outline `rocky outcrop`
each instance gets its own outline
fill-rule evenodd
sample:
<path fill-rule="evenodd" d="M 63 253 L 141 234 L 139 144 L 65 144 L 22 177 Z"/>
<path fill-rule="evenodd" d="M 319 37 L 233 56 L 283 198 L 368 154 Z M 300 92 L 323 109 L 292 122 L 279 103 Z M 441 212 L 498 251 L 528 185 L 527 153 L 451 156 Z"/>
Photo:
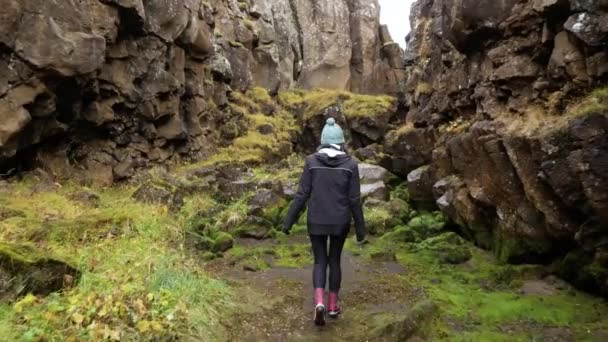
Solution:
<path fill-rule="evenodd" d="M 605 227 L 608 222 L 605 191 L 608 186 L 608 92 L 605 87 L 608 76 L 608 9 L 604 1 L 435 1 L 419 0 L 412 8 L 412 29 L 406 53 L 407 71 L 406 104 L 409 109 L 405 126 L 388 134 L 386 149 L 391 155 L 390 170 L 402 175 L 408 174 L 410 193 L 414 202 L 425 203 L 431 200 L 478 245 L 494 250 L 501 259 L 512 262 L 556 262 L 562 276 L 591 291 L 608 294 Z"/>
<path fill-rule="evenodd" d="M 0 18 L 0 170 L 2 174 L 26 160 L 35 160 L 58 178 L 84 178 L 103 184 L 130 177 L 135 169 L 154 163 L 164 163 L 186 157 L 200 159 L 238 136 L 243 117 L 226 106 L 232 91 L 243 91 L 260 85 L 273 93 L 295 87 L 311 88 L 319 87 L 370 93 L 397 93 L 403 78 L 401 58 L 402 52 L 379 24 L 379 7 L 376 0 L 341 0 L 322 2 L 307 0 L 150 1 L 132 0 L 91 0 L 77 1 L 3 0 Z"/>

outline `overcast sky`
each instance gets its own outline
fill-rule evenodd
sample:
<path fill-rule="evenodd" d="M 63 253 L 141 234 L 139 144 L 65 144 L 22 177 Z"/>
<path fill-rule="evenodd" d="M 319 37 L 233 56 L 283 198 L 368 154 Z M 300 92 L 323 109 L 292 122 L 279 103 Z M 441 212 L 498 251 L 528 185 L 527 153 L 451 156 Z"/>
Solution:
<path fill-rule="evenodd" d="M 409 16 L 411 5 L 416 0 L 379 0 L 381 7 L 381 21 L 383 24 L 387 24 L 391 33 L 393 40 L 405 48 L 405 36 L 410 32 Z"/>

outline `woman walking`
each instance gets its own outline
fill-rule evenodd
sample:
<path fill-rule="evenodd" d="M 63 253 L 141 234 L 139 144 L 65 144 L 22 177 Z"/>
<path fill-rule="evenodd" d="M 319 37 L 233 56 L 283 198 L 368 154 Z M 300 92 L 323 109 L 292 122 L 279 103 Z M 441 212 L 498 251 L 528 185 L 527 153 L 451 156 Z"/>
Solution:
<path fill-rule="evenodd" d="M 282 231 L 287 234 L 308 202 L 308 231 L 314 256 L 313 281 L 315 292 L 314 322 L 318 325 L 325 325 L 326 310 L 331 318 L 337 318 L 340 313 L 338 298 L 341 282 L 341 254 L 351 223 L 351 218 L 354 218 L 357 242 L 361 244 L 365 241 L 366 232 L 360 197 L 360 182 L 357 162 L 345 152 L 345 142 L 343 131 L 333 118 L 329 118 L 322 132 L 321 144 L 316 153 L 307 157 L 300 180 L 298 191 L 286 217 Z M 325 291 L 328 266 L 329 268 L 329 299 L 327 309 L 325 305 Z"/>

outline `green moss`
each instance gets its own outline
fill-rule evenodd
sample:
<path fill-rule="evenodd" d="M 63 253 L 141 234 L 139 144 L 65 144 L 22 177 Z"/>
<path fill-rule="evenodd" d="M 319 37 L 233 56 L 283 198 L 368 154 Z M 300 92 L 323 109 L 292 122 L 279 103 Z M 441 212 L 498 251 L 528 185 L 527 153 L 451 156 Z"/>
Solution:
<path fill-rule="evenodd" d="M 234 48 L 244 48 L 244 46 L 241 42 L 235 41 L 229 41 L 229 45 Z"/>
<path fill-rule="evenodd" d="M 277 258 L 275 262 L 275 266 L 279 267 L 294 268 L 300 268 L 308 266 L 312 263 L 312 257 L 311 250 L 309 244 L 289 244 L 285 243 L 277 246 L 274 250 Z"/>
<path fill-rule="evenodd" d="M 549 110 L 541 106 L 532 106 L 528 107 L 524 114 L 516 117 L 507 114 L 500 118 L 506 125 L 507 131 L 512 135 L 532 137 L 547 136 L 561 131 L 565 131 L 574 120 L 594 114 L 602 114 L 608 112 L 608 87 L 603 87 L 594 90 L 587 95 L 575 101 L 568 101 L 571 103 L 564 109 L 562 103 L 566 101 L 560 96 L 554 99 L 550 99 Z"/>
<path fill-rule="evenodd" d="M 276 244 L 251 247 L 236 246 L 226 254 L 226 257 L 233 260 L 242 267 L 248 265 L 257 270 L 263 270 L 271 267 L 301 268 L 311 264 L 312 258 L 310 248 L 308 244 L 294 244 L 284 241 L 279 240 Z"/>
<path fill-rule="evenodd" d="M 394 216 L 386 207 L 375 207 L 373 208 L 364 208 L 364 215 L 366 222 L 366 227 L 369 233 L 373 235 L 381 235 L 388 231 L 392 229 L 396 226 L 402 223 L 399 219 Z"/>
<path fill-rule="evenodd" d="M 288 209 L 289 203 L 286 199 L 282 199 L 276 203 L 263 210 L 262 217 L 267 220 L 276 228 L 283 222 L 286 216 L 286 212 Z"/>
<path fill-rule="evenodd" d="M 416 99 L 420 97 L 422 95 L 427 95 L 432 93 L 434 89 L 433 90 L 433 86 L 429 83 L 425 82 L 421 82 L 419 83 L 418 83 L 415 89 L 415 94 L 414 94 Z"/>
<path fill-rule="evenodd" d="M 415 131 L 416 129 L 413 124 L 414 123 L 406 123 L 397 129 L 392 131 L 387 132 L 386 141 L 389 145 L 393 145 L 397 143 L 402 140 L 402 137 Z"/>
<path fill-rule="evenodd" d="M 608 87 L 604 87 L 593 90 L 588 96 L 584 98 L 570 110 L 572 114 L 579 116 L 583 116 L 598 113 L 604 113 L 608 112 Z"/>
<path fill-rule="evenodd" d="M 404 222 L 407 222 L 411 218 L 414 213 L 410 206 L 407 202 L 402 200 L 398 198 L 394 198 L 388 202 L 388 209 L 395 217 Z"/>
<path fill-rule="evenodd" d="M 447 219 L 442 212 L 437 212 L 429 213 L 423 212 L 409 221 L 408 225 L 421 234 L 422 240 L 438 234 L 445 228 L 446 223 Z"/>
<path fill-rule="evenodd" d="M 399 199 L 408 202 L 410 201 L 410 197 L 408 188 L 406 183 L 402 183 L 396 187 L 391 191 L 391 198 L 394 199 Z"/>
<path fill-rule="evenodd" d="M 550 242 L 534 241 L 530 239 L 515 237 L 503 232 L 494 232 L 494 242 L 493 246 L 496 257 L 503 262 L 520 262 L 530 257 L 549 254 L 551 251 L 552 247 Z"/>
<path fill-rule="evenodd" d="M 249 90 L 247 94 L 251 98 L 256 102 L 262 104 L 274 104 L 274 101 L 269 94 L 267 90 L 267 89 L 260 87 L 253 87 L 253 88 Z"/>
<path fill-rule="evenodd" d="M 0 201 L 20 210 L 23 214 L 22 221 L 1 220 L 2 242 L 34 244 L 46 255 L 52 255 L 69 261 L 83 272 L 75 288 L 45 297 L 28 296 L 13 306 L 0 306 L 0 335 L 11 340 L 109 340 L 109 332 L 125 340 L 169 340 L 192 334 L 208 340 L 223 340 L 224 328 L 218 324 L 221 316 L 217 308 L 222 308 L 222 314 L 231 307 L 232 295 L 225 284 L 211 279 L 197 266 L 198 262 L 183 249 L 188 220 L 194 220 L 192 213 L 199 207 L 204 208 L 208 204 L 186 202 L 183 213 L 173 214 L 161 206 L 141 204 L 130 198 L 134 188 L 122 187 L 103 189 L 90 189 L 99 195 L 99 207 L 95 208 L 72 201 L 70 195 L 81 188 L 71 183 L 44 191 L 31 191 L 35 182 L 18 184 L 10 194 L 0 193 Z M 32 260 L 37 259 L 20 249 L 16 253 Z M 47 230 L 43 235 L 31 233 L 39 226 Z M 134 325 L 130 312 L 136 312 L 140 325 Z"/>
<path fill-rule="evenodd" d="M 303 109 L 305 119 L 309 118 L 320 113 L 327 108 L 336 105 L 341 105 L 347 118 L 354 118 L 364 116 L 370 116 L 384 114 L 394 109 L 396 104 L 396 100 L 389 96 L 376 96 L 355 94 L 343 91 L 323 89 L 316 89 L 306 92 L 299 90 L 284 92 L 279 94 L 279 100 L 282 106 L 293 109 L 298 108 Z"/>
<path fill-rule="evenodd" d="M 253 168 L 252 171 L 254 175 L 253 180 L 256 181 L 297 181 L 302 173 L 302 168 L 304 164 L 304 159 L 302 155 L 298 154 L 293 154 L 281 159 L 289 165 L 285 168 L 276 169 L 276 167 L 265 165 Z"/>
<path fill-rule="evenodd" d="M 466 242 L 459 236 L 452 232 L 448 232 L 438 236 L 429 238 L 420 243 L 416 248 L 418 250 L 424 250 L 432 252 L 439 261 L 450 264 L 459 264 L 468 261 L 472 256 Z"/>
<path fill-rule="evenodd" d="M 219 232 L 215 235 L 212 250 L 214 252 L 224 252 L 229 249 L 233 247 L 234 243 L 234 239 L 233 238 L 229 233 L 223 232 Z"/>
<path fill-rule="evenodd" d="M 383 240 L 392 242 L 413 243 L 421 241 L 417 234 L 411 227 L 407 226 L 399 225 L 392 231 L 385 234 L 380 238 Z"/>
<path fill-rule="evenodd" d="M 373 116 L 387 113 L 396 110 L 396 99 L 392 97 L 388 96 L 355 95 L 353 93 L 344 103 L 344 111 L 346 116 L 350 118 L 366 116 Z"/>
<path fill-rule="evenodd" d="M 245 122 L 246 130 L 227 147 L 220 149 L 218 153 L 198 165 L 208 165 L 231 162 L 241 162 L 253 165 L 258 165 L 266 161 L 278 158 L 285 158 L 286 151 L 291 150 L 292 140 L 300 131 L 295 118 L 291 113 L 285 110 L 279 110 L 276 103 L 264 88 L 255 87 L 246 93 L 233 92 L 231 96 L 231 101 L 229 105 L 232 111 L 242 116 Z M 270 125 L 273 131 L 269 134 L 261 134 L 257 129 L 263 125 Z"/>
<path fill-rule="evenodd" d="M 301 90 L 294 89 L 286 92 L 281 92 L 278 94 L 279 104 L 285 108 L 293 110 L 299 106 L 303 104 L 305 92 Z"/>
<path fill-rule="evenodd" d="M 36 251 L 34 247 L 29 245 L 19 245 L 11 244 L 0 242 L 0 261 L 9 264 L 31 264 L 42 261 L 46 259 L 40 252 L 41 251 Z"/>
<path fill-rule="evenodd" d="M 402 225 L 398 226 L 391 232 L 389 232 L 382 237 L 383 240 L 410 243 L 421 242 L 425 240 L 438 235 L 443 232 L 445 225 L 445 217 L 440 213 L 423 213 L 422 215 L 415 217 L 409 221 L 408 225 Z"/>
<path fill-rule="evenodd" d="M 341 91 L 330 90 L 320 89 L 315 89 L 305 94 L 302 102 L 304 109 L 304 116 L 305 120 L 309 119 L 315 115 L 321 113 L 325 109 L 330 107 L 341 103 L 346 93 Z"/>

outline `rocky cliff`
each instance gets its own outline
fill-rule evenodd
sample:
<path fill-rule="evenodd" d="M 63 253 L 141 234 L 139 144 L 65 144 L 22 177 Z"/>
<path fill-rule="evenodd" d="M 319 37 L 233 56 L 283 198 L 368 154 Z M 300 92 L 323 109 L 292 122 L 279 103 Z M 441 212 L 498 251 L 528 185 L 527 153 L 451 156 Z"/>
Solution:
<path fill-rule="evenodd" d="M 262 86 L 273 93 L 294 87 L 342 89 L 365 93 L 397 93 L 402 79 L 402 52 L 379 23 L 379 7 L 376 0 L 315 1 L 311 0 L 184 0 L 143 1 L 139 0 L 44 0 L 1 0 L 0 20 L 0 173 L 10 172 L 24 161 L 34 160 L 59 176 L 73 177 L 82 169 L 87 177 L 105 183 L 130 176 L 135 168 L 181 156 L 203 159 L 215 148 L 238 136 L 241 117 L 226 106 L 231 90 L 243 91 L 253 86 Z"/>
<path fill-rule="evenodd" d="M 389 163 L 394 171 L 407 176 L 412 195 L 422 205 L 438 205 L 451 219 L 462 227 L 462 232 L 485 248 L 492 248 L 504 260 L 513 262 L 554 261 L 557 273 L 592 291 L 608 293 L 608 256 L 606 227 L 608 222 L 608 91 L 605 87 L 608 80 L 608 1 L 534 0 L 482 1 L 420 0 L 412 7 L 412 29 L 406 53 L 407 73 L 406 100 L 409 111 L 403 127 L 389 134 L 385 149 L 392 157 Z"/>

